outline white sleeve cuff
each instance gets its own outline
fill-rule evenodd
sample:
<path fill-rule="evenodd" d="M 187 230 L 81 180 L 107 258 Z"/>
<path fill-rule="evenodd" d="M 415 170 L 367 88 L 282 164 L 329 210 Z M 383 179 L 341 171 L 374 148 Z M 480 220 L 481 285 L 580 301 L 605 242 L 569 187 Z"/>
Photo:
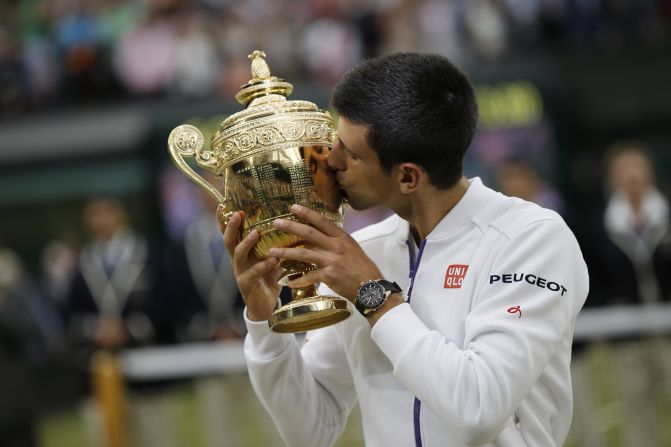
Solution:
<path fill-rule="evenodd" d="M 371 336 L 373 340 L 392 363 L 395 370 L 407 349 L 417 345 L 417 341 L 427 335 L 430 331 L 422 321 L 416 315 L 408 303 L 404 303 L 390 310 L 376 322 L 371 331 Z"/>
<path fill-rule="evenodd" d="M 248 319 L 246 306 L 243 312 L 245 322 L 247 329 L 247 333 L 245 345 L 256 360 L 269 360 L 277 357 L 287 350 L 290 345 L 294 340 L 295 336 L 292 334 L 282 334 L 273 332 L 270 328 L 267 321 L 253 321 Z"/>

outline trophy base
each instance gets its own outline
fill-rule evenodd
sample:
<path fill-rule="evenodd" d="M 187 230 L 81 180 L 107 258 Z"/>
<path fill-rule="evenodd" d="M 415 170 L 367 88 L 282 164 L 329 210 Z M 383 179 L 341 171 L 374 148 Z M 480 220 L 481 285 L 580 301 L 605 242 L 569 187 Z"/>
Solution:
<path fill-rule="evenodd" d="M 270 327 L 274 332 L 283 333 L 293 333 L 304 332 L 328 326 L 340 322 L 350 316 L 351 312 L 348 307 L 347 300 L 338 297 L 317 295 L 313 297 L 298 299 L 291 302 L 283 306 L 276 310 L 268 321 Z"/>

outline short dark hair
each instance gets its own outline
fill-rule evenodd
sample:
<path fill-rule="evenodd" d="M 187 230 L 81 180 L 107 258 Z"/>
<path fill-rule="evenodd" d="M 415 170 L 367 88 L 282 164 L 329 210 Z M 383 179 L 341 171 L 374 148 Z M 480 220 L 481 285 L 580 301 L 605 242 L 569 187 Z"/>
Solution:
<path fill-rule="evenodd" d="M 448 188 L 454 185 L 463 174 L 463 157 L 474 135 L 478 117 L 478 113 L 473 85 L 466 75 L 445 57 L 437 55 L 412 53 L 399 53 L 366 60 L 346 73 L 337 84 L 332 95 L 331 104 L 339 115 L 356 123 L 369 126 L 367 137 L 369 145 L 377 152 L 383 169 L 389 172 L 394 165 L 405 162 L 417 163 L 425 169 L 432 184 L 439 188 Z"/>

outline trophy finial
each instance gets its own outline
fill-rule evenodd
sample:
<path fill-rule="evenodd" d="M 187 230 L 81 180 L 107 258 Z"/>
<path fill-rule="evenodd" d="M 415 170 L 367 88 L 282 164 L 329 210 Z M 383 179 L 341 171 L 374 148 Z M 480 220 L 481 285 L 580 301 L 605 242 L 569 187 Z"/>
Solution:
<path fill-rule="evenodd" d="M 255 50 L 247 56 L 251 61 L 251 70 L 252 78 L 247 84 L 243 85 L 236 95 L 236 100 L 240 103 L 247 106 L 255 99 L 263 97 L 269 97 L 265 99 L 275 100 L 279 96 L 285 98 L 291 94 L 293 90 L 293 86 L 289 83 L 275 76 L 271 76 L 270 70 L 265 60 L 266 54 L 263 50 Z"/>
<path fill-rule="evenodd" d="M 266 54 L 264 51 L 259 50 L 255 50 L 247 57 L 252 60 L 251 65 L 251 70 L 253 79 L 267 79 L 271 77 L 270 70 L 265 60 Z"/>

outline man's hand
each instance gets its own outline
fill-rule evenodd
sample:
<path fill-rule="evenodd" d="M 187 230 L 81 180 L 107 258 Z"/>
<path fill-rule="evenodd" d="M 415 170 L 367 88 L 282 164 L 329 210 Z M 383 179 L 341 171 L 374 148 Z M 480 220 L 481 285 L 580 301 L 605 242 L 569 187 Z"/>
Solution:
<path fill-rule="evenodd" d="M 127 330 L 124 325 L 123 321 L 119 318 L 115 317 L 100 317 L 97 322 L 93 338 L 96 345 L 100 348 L 115 351 L 125 346 L 129 340 L 129 335 Z"/>
<path fill-rule="evenodd" d="M 299 278 L 293 280 L 288 283 L 289 287 L 296 288 L 318 283 L 325 283 L 335 292 L 353 302 L 358 288 L 361 283 L 367 280 L 382 278 L 382 274 L 373 261 L 365 254 L 360 246 L 350 235 L 319 213 L 299 205 L 293 205 L 290 211 L 307 224 L 280 219 L 274 221 L 273 226 L 285 232 L 294 234 L 307 241 L 311 248 L 274 248 L 270 250 L 271 254 L 279 258 L 308 262 L 318 266 L 319 270 L 309 272 Z"/>
<path fill-rule="evenodd" d="M 278 265 L 278 257 L 270 257 L 264 260 L 258 259 L 254 254 L 253 249 L 259 238 L 259 233 L 255 230 L 251 231 L 244 239 L 240 240 L 240 230 L 244 217 L 244 212 L 234 212 L 227 225 L 224 225 L 218 213 L 219 222 L 224 236 L 224 242 L 231 259 L 239 290 L 247 307 L 247 317 L 253 321 L 260 321 L 269 319 L 276 307 L 279 299 L 280 287 L 277 282 L 282 272 Z"/>

